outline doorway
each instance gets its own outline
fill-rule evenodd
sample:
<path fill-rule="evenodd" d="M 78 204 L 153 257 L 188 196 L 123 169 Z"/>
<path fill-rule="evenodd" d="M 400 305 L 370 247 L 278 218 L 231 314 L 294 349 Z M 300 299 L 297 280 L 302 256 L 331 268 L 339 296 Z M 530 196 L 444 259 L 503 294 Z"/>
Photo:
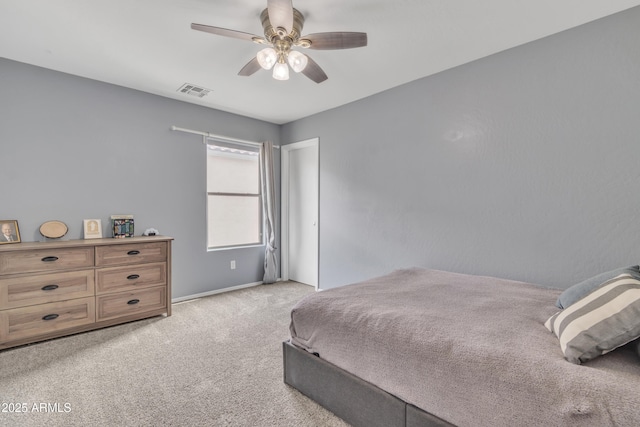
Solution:
<path fill-rule="evenodd" d="M 282 220 L 282 270 L 281 275 L 283 280 L 290 280 L 313 286 L 318 289 L 319 274 L 318 269 L 319 261 L 319 138 L 313 138 L 308 140 L 281 146 L 282 164 L 281 212 Z"/>

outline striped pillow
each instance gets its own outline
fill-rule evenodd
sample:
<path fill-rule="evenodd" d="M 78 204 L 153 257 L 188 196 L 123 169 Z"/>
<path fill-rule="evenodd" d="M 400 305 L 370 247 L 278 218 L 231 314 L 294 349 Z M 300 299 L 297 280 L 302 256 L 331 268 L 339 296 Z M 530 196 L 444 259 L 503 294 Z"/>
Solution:
<path fill-rule="evenodd" d="M 561 349 L 567 361 L 577 364 L 585 362 L 634 340 L 640 336 L 640 281 L 635 279 L 630 274 L 622 274 L 611 279 L 595 290 L 562 311 L 555 314 L 545 322 L 545 326 L 559 338 Z"/>
<path fill-rule="evenodd" d="M 556 306 L 562 309 L 566 308 L 599 287 L 607 281 L 622 274 L 629 274 L 634 278 L 640 280 L 640 265 L 636 265 L 624 268 L 620 268 L 599 274 L 574 285 L 563 291 L 556 301 Z"/>

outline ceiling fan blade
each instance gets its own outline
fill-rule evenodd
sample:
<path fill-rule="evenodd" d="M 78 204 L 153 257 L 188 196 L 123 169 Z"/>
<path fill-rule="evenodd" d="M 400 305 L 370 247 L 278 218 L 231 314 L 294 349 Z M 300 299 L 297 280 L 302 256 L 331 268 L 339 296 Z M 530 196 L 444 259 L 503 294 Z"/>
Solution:
<path fill-rule="evenodd" d="M 363 47 L 367 45 L 367 34 L 360 32 L 326 32 L 324 33 L 316 33 L 301 37 L 301 41 L 307 40 L 311 42 L 310 49 L 324 50 L 345 49 Z"/>
<path fill-rule="evenodd" d="M 258 71 L 261 67 L 256 57 L 255 57 L 247 63 L 238 73 L 238 75 L 243 76 L 249 76 L 253 74 Z"/>
<path fill-rule="evenodd" d="M 280 27 L 285 29 L 287 34 L 291 33 L 293 25 L 293 9 L 292 0 L 268 0 L 267 8 L 268 10 L 269 20 L 272 26 L 276 29 Z"/>
<path fill-rule="evenodd" d="M 234 38 L 251 41 L 258 39 L 265 40 L 261 37 L 257 36 L 253 34 L 217 27 L 200 24 L 192 23 L 191 28 L 195 30 L 211 33 L 217 35 Z"/>
<path fill-rule="evenodd" d="M 320 83 L 328 79 L 327 75 L 315 61 L 306 54 L 308 61 L 306 67 L 301 71 L 305 76 L 317 83 Z"/>

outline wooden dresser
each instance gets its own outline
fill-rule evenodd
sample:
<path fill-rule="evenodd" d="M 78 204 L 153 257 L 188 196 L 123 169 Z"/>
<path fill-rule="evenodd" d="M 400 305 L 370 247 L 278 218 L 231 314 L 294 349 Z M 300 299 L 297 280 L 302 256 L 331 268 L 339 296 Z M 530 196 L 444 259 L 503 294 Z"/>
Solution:
<path fill-rule="evenodd" d="M 97 239 L 50 242 L 32 242 L 0 245 L 0 350 L 11 347 L 164 314 L 171 316 L 171 248 L 172 238 L 164 236 L 152 236 L 121 239 Z"/>

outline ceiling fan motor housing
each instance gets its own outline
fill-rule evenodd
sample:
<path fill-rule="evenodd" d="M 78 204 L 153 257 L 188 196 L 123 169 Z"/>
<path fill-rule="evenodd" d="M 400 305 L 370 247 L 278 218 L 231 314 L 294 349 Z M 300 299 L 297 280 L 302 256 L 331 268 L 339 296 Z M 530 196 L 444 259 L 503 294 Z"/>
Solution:
<path fill-rule="evenodd" d="M 291 32 L 288 35 L 283 27 L 274 28 L 269 19 L 268 9 L 265 8 L 262 12 L 260 17 L 266 40 L 275 45 L 276 41 L 289 39 L 289 45 L 297 45 L 303 47 L 309 47 L 311 43 L 307 40 L 300 40 L 304 23 L 304 17 L 301 12 L 294 8 L 293 11 L 293 23 Z"/>

